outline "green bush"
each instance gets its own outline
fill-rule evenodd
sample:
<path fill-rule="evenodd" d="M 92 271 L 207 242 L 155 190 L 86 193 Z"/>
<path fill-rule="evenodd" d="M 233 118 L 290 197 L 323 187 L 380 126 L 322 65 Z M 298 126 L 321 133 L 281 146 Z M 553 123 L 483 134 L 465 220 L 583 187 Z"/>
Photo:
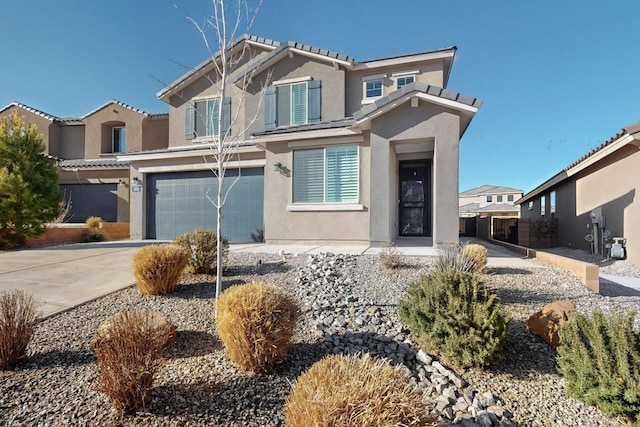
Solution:
<path fill-rule="evenodd" d="M 143 295 L 162 295 L 171 293 L 176 290 L 181 275 L 188 262 L 188 257 L 183 248 L 175 245 L 164 244 L 162 245 L 153 245 L 145 246 L 136 252 L 133 259 L 133 273 L 136 280 L 136 285 Z"/>
<path fill-rule="evenodd" d="M 275 285 L 254 282 L 241 285 L 233 286 L 226 290 L 219 298 L 216 304 L 217 317 L 216 318 L 218 333 L 225 346 L 228 357 L 243 370 L 253 372 L 270 370 L 274 365 L 285 357 L 292 338 L 300 311 L 298 304 L 290 295 Z"/>
<path fill-rule="evenodd" d="M 101 242 L 105 240 L 105 237 L 103 233 L 99 231 L 94 229 L 87 232 L 86 231 L 85 237 L 85 241 L 88 242 Z"/>
<path fill-rule="evenodd" d="M 197 229 L 192 232 L 183 234 L 178 236 L 173 240 L 173 244 L 180 246 L 188 252 L 189 257 L 188 268 L 190 272 L 200 274 L 217 274 L 217 236 L 214 231 Z M 223 249 L 223 260 L 228 252 L 228 243 L 227 239 L 222 237 Z"/>
<path fill-rule="evenodd" d="M 25 355 L 26 349 L 35 328 L 37 320 L 37 312 L 35 304 L 31 295 L 19 290 L 15 290 L 11 292 L 3 292 L 0 296 L 0 370 L 12 369 L 17 363 L 20 358 Z"/>
<path fill-rule="evenodd" d="M 491 365 L 501 361 L 510 317 L 496 297 L 476 275 L 450 269 L 438 270 L 422 276 L 408 287 L 406 299 L 400 301 L 398 307 L 401 320 L 408 325 L 418 342 L 428 350 L 437 353 L 450 363 L 465 367 Z"/>
<path fill-rule="evenodd" d="M 635 421 L 635 426 L 640 426 L 640 332 L 634 330 L 634 312 L 622 313 L 617 312 L 607 315 L 595 310 L 590 316 L 577 313 L 575 319 L 565 324 L 560 330 L 560 342 L 557 359 L 560 368 L 567 380 L 567 395 L 579 399 L 590 405 L 595 405 L 607 416 L 624 416 Z"/>

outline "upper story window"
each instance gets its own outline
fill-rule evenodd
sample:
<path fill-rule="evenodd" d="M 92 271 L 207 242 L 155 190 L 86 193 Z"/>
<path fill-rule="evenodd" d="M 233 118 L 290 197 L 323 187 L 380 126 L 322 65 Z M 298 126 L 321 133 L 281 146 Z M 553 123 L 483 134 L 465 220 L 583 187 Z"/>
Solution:
<path fill-rule="evenodd" d="M 359 193 L 359 158 L 357 145 L 349 145 L 345 146 L 334 146 L 322 148 L 297 150 L 293 151 L 293 203 L 352 203 L 358 201 Z"/>
<path fill-rule="evenodd" d="M 497 197 L 496 198 L 498 203 L 504 202 L 503 201 L 503 196 L 501 195 L 497 195 Z"/>
<path fill-rule="evenodd" d="M 399 89 L 406 85 L 407 85 L 414 82 L 416 78 L 412 75 L 410 76 L 406 76 L 398 77 L 396 80 L 396 88 Z"/>
<path fill-rule="evenodd" d="M 230 127 L 231 109 L 231 99 L 227 97 L 221 104 L 221 98 L 199 99 L 187 104 L 186 112 L 185 135 L 186 139 L 204 138 L 213 136 L 215 137 L 220 136 L 220 125 L 222 125 L 222 130 L 223 134 L 228 132 Z M 222 114 L 222 121 L 220 121 L 220 114 Z"/>
<path fill-rule="evenodd" d="M 126 152 L 126 128 L 123 126 L 117 126 L 112 128 L 112 153 L 122 153 Z"/>
<path fill-rule="evenodd" d="M 486 202 L 488 202 L 488 203 L 493 201 L 492 195 L 487 195 L 486 198 Z"/>
<path fill-rule="evenodd" d="M 311 77 L 275 81 L 272 86 L 268 88 L 265 93 L 265 129 L 271 129 L 282 126 L 300 125 L 310 123 L 316 123 L 320 121 L 321 107 L 321 98 L 320 96 L 321 84 L 320 80 L 311 80 Z"/>
<path fill-rule="evenodd" d="M 365 83 L 365 98 L 376 98 L 381 97 L 383 92 L 382 87 L 382 80 L 377 80 L 369 81 Z"/>
<path fill-rule="evenodd" d="M 507 201 L 509 202 L 513 202 L 514 200 L 514 196 L 513 194 L 509 194 L 508 196 L 507 194 Z"/>

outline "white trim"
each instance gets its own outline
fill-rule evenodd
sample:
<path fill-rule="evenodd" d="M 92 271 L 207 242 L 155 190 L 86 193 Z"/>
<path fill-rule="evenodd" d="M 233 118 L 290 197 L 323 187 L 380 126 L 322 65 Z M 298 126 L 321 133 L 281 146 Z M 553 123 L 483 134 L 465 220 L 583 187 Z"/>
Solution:
<path fill-rule="evenodd" d="M 377 97 L 375 98 L 362 99 L 361 101 L 361 105 L 366 105 L 375 103 L 376 100 L 382 98 L 380 97 Z"/>
<path fill-rule="evenodd" d="M 305 82 L 313 80 L 311 76 L 303 76 L 305 77 L 300 77 L 285 79 L 271 82 L 273 86 L 283 85 L 286 85 L 298 83 Z"/>
<path fill-rule="evenodd" d="M 189 102 L 194 103 L 192 102 L 207 100 L 220 99 L 222 98 L 220 94 L 216 95 L 204 95 L 193 97 Z"/>
<path fill-rule="evenodd" d="M 358 129 L 344 128 L 338 129 L 323 129 L 319 130 L 290 133 L 285 133 L 269 135 L 252 136 L 252 140 L 257 144 L 272 142 L 303 140 L 311 140 L 319 138 L 327 138 L 345 136 L 361 135 L 361 131 Z"/>
<path fill-rule="evenodd" d="M 130 154 L 116 155 L 116 160 L 120 161 L 131 162 L 182 158 L 210 156 L 212 149 L 216 149 L 210 144 L 206 145 L 202 143 L 195 149 L 188 149 L 193 146 L 171 148 L 167 151 L 152 153 L 146 153 L 142 152 L 138 154 Z M 239 146 L 235 149 L 237 153 L 260 153 L 264 151 L 261 148 L 254 145 L 246 145 L 242 146 Z"/>
<path fill-rule="evenodd" d="M 363 82 L 363 99 L 366 100 L 376 100 L 382 98 L 384 95 L 384 82 L 383 78 L 378 78 L 380 79 L 375 79 L 364 81 Z M 378 82 L 379 81 L 381 85 L 380 90 L 381 95 L 375 96 L 367 96 L 367 84 L 372 83 Z"/>
<path fill-rule="evenodd" d="M 614 142 L 595 153 L 573 167 L 569 168 L 567 171 L 567 175 L 568 177 L 572 176 L 581 171 L 585 169 L 621 148 L 626 145 L 631 143 L 634 141 L 634 137 L 630 134 L 626 134 Z"/>
<path fill-rule="evenodd" d="M 451 49 L 443 52 L 435 52 L 413 55 L 409 55 L 398 58 L 393 58 L 377 60 L 374 60 L 357 64 L 352 67 L 353 71 L 373 69 L 412 63 L 440 59 L 453 58 L 455 54 L 455 50 Z"/>
<path fill-rule="evenodd" d="M 333 204 L 329 203 L 317 204 L 295 203 L 287 206 L 287 211 L 294 212 L 302 212 L 325 211 L 364 211 L 364 205 L 360 204 Z"/>
<path fill-rule="evenodd" d="M 405 71 L 395 72 L 391 74 L 391 77 L 402 77 L 406 76 L 415 75 L 419 74 L 421 72 L 418 70 L 412 70 L 410 71 Z"/>
<path fill-rule="evenodd" d="M 181 165 L 174 165 L 152 166 L 141 167 L 137 169 L 140 173 L 153 173 L 170 172 L 189 171 L 210 170 L 215 167 L 216 163 L 212 162 L 213 163 L 204 163 Z M 226 162 L 225 167 L 227 169 L 236 169 L 241 168 L 241 169 L 261 167 L 266 167 L 266 159 L 257 159 L 255 160 L 236 161 Z"/>
<path fill-rule="evenodd" d="M 290 51 L 302 55 L 328 62 L 335 64 L 337 63 L 346 67 L 350 67 L 353 65 L 352 62 L 347 61 L 335 58 L 331 58 L 327 56 L 318 54 L 295 48 L 290 48 Z"/>

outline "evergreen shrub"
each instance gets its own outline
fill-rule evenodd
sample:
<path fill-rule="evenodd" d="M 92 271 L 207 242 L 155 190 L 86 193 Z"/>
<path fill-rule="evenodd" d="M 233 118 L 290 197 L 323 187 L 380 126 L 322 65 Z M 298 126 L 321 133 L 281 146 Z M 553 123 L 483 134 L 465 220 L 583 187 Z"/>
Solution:
<path fill-rule="evenodd" d="M 170 244 L 164 244 L 162 245 L 156 245 L 144 246 L 134 255 L 133 262 L 133 271 L 136 281 L 136 285 L 143 295 L 160 295 L 172 293 L 176 290 L 180 277 L 188 262 L 188 254 L 181 247 Z"/>
<path fill-rule="evenodd" d="M 595 405 L 607 416 L 623 416 L 629 418 L 636 426 L 640 426 L 640 332 L 634 329 L 634 312 L 604 314 L 600 311 L 595 311 L 590 315 L 576 313 L 575 318 L 560 329 L 560 344 L 557 350 L 557 361 L 567 381 L 567 394 L 590 405 Z"/>
<path fill-rule="evenodd" d="M 193 273 L 202 274 L 217 274 L 217 235 L 214 231 L 197 229 L 192 232 L 183 234 L 176 237 L 172 243 L 182 247 L 188 254 L 188 270 Z M 223 236 L 222 240 L 223 244 L 222 253 L 224 259 L 228 252 L 228 241 Z"/>
<path fill-rule="evenodd" d="M 407 324 L 419 343 L 427 350 L 438 354 L 450 363 L 463 367 L 493 365 L 499 362 L 502 358 L 510 318 L 496 296 L 476 275 L 451 269 L 431 271 L 408 286 L 406 298 L 398 303 L 400 319 Z"/>
<path fill-rule="evenodd" d="M 429 408 L 418 389 L 411 385 L 409 374 L 399 366 L 393 367 L 386 361 L 373 359 L 367 354 L 361 357 L 357 355 L 330 355 L 319 361 L 299 377 L 286 401 L 285 410 L 285 426 L 292 427 L 320 426 L 324 427 L 339 426 L 362 427 L 410 426 L 431 426 L 440 425 L 435 418 L 429 415 Z"/>
<path fill-rule="evenodd" d="M 263 283 L 252 282 L 248 284 L 233 286 L 222 293 L 216 304 L 218 333 L 225 346 L 229 358 L 243 370 L 252 372 L 269 370 L 286 356 L 287 350 L 290 345 L 300 311 L 299 307 L 294 298 L 277 286 Z"/>

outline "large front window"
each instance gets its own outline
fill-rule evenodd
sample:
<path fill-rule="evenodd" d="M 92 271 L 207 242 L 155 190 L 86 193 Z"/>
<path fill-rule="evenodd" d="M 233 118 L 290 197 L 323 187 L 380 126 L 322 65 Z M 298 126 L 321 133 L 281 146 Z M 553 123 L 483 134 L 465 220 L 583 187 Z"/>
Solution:
<path fill-rule="evenodd" d="M 315 149 L 295 150 L 293 156 L 293 203 L 352 203 L 358 201 L 358 182 L 359 171 L 358 148 L 355 144 L 347 146 L 337 146 Z"/>
<path fill-rule="evenodd" d="M 112 128 L 112 153 L 121 153 L 126 152 L 126 131 L 125 127 L 118 126 Z"/>

